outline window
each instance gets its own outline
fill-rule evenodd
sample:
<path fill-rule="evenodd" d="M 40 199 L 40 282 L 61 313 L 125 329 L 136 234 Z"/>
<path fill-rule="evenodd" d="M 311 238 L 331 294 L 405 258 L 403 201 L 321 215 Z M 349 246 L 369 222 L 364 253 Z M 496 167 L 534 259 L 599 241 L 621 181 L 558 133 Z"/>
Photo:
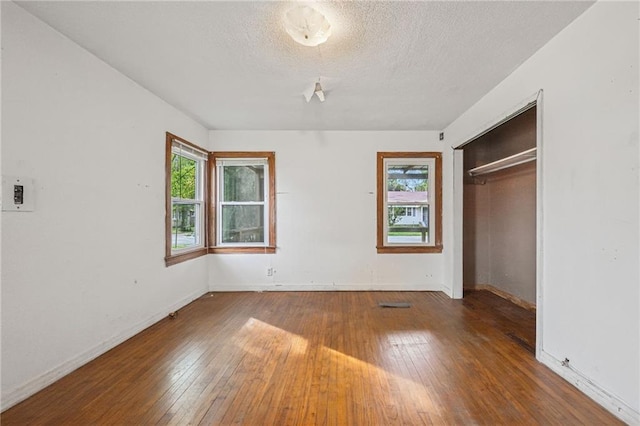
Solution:
<path fill-rule="evenodd" d="M 204 150 L 193 144 L 167 132 L 166 137 L 166 161 L 167 165 L 166 196 L 167 209 L 166 216 L 166 246 L 165 263 L 169 265 L 206 254 L 206 208 L 207 201 L 206 190 L 208 153 Z"/>
<path fill-rule="evenodd" d="M 211 228 L 212 232 L 211 239 L 214 244 L 209 251 L 215 253 L 275 253 L 275 156 L 273 152 L 213 152 L 211 156 L 212 175 L 216 178 L 213 186 L 215 205 L 211 210 Z"/>
<path fill-rule="evenodd" d="M 442 253 L 442 173 L 441 169 L 442 157 L 440 152 L 379 152 L 377 158 L 377 253 Z"/>

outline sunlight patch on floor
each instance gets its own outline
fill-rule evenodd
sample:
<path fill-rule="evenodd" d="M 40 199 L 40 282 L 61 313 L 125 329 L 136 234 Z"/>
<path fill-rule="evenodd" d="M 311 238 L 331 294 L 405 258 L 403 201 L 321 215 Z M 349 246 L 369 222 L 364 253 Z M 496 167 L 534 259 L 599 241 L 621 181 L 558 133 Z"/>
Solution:
<path fill-rule="evenodd" d="M 260 357 L 265 357 L 275 346 L 283 350 L 287 350 L 291 355 L 304 355 L 307 351 L 309 345 L 307 339 L 295 334 L 269 324 L 252 317 L 248 319 L 241 329 L 234 338 L 234 343 L 253 355 Z M 246 339 L 248 333 L 252 338 Z"/>
<path fill-rule="evenodd" d="M 412 380 L 410 371 L 391 371 L 395 364 L 384 362 L 389 365 L 386 369 L 351 356 L 326 346 L 321 346 L 320 351 L 324 353 L 323 359 L 327 360 L 326 371 L 331 371 L 332 380 L 339 381 L 346 375 L 363 379 L 355 382 L 369 383 L 373 382 L 388 383 L 389 388 L 384 393 L 389 400 L 382 402 L 388 407 L 399 408 L 409 406 L 423 413 L 433 413 L 437 411 L 438 407 L 428 389 Z M 263 359 L 274 357 L 286 352 L 290 355 L 304 356 L 309 352 L 314 352 L 308 340 L 303 337 L 254 318 L 249 318 L 234 338 L 234 343 L 244 351 L 256 357 Z M 405 344 L 409 342 L 426 344 L 428 340 L 422 333 L 401 332 L 389 337 L 391 341 Z M 364 387 L 358 390 L 357 386 L 352 390 L 355 394 L 360 394 L 363 399 L 362 403 L 366 404 L 368 390 Z M 391 353 L 383 354 L 385 360 L 393 356 Z"/>

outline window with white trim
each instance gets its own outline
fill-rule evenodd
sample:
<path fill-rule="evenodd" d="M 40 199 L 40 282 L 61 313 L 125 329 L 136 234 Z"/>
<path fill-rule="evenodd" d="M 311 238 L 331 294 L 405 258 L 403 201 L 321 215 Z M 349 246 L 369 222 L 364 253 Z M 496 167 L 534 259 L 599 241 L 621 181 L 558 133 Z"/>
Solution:
<path fill-rule="evenodd" d="M 167 251 L 166 256 L 167 264 L 176 263 L 182 259 L 195 257 L 194 252 L 198 255 L 206 253 L 206 180 L 208 153 L 196 146 L 174 135 L 167 133 L 167 176 Z"/>
<path fill-rule="evenodd" d="M 377 248 L 379 253 L 395 253 L 442 252 L 441 193 L 442 182 L 441 171 L 441 153 L 423 152 L 387 152 L 378 154 L 378 217 Z"/>
<path fill-rule="evenodd" d="M 275 197 L 274 152 L 213 152 L 212 161 L 215 168 L 215 233 L 214 237 L 215 245 L 210 251 L 214 252 L 273 252 L 275 248 Z"/>
<path fill-rule="evenodd" d="M 268 165 L 266 159 L 225 159 L 217 162 L 218 193 L 217 214 L 219 220 L 217 224 L 218 228 L 218 246 L 231 245 L 256 246 L 263 246 L 268 240 L 268 227 L 264 227 L 268 220 L 268 201 L 265 195 L 268 193 L 268 179 L 264 179 L 268 174 Z"/>

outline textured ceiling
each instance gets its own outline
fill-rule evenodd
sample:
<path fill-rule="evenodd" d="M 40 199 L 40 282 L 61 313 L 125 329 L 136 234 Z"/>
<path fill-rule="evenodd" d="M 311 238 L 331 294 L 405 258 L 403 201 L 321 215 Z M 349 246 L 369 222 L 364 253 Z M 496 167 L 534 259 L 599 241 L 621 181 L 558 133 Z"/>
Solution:
<path fill-rule="evenodd" d="M 332 37 L 319 47 L 307 47 L 296 44 L 283 29 L 283 15 L 296 3 L 288 2 L 110 2 L 47 2 L 17 2 L 21 6 L 141 85 L 211 129 L 436 130 L 444 128 L 495 86 L 556 34 L 590 6 L 591 2 L 552 1 L 388 2 L 327 2 L 307 3 L 324 13 L 332 24 Z M 321 75 L 327 101 L 321 104 L 315 97 L 308 105 L 301 93 Z"/>

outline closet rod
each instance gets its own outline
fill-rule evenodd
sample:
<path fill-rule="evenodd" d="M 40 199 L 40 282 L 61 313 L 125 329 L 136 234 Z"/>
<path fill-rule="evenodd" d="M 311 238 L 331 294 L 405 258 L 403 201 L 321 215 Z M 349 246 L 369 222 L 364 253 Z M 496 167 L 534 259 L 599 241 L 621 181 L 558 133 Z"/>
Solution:
<path fill-rule="evenodd" d="M 536 149 L 535 147 L 516 154 L 468 170 L 468 176 L 477 176 L 486 174 L 536 160 Z"/>

